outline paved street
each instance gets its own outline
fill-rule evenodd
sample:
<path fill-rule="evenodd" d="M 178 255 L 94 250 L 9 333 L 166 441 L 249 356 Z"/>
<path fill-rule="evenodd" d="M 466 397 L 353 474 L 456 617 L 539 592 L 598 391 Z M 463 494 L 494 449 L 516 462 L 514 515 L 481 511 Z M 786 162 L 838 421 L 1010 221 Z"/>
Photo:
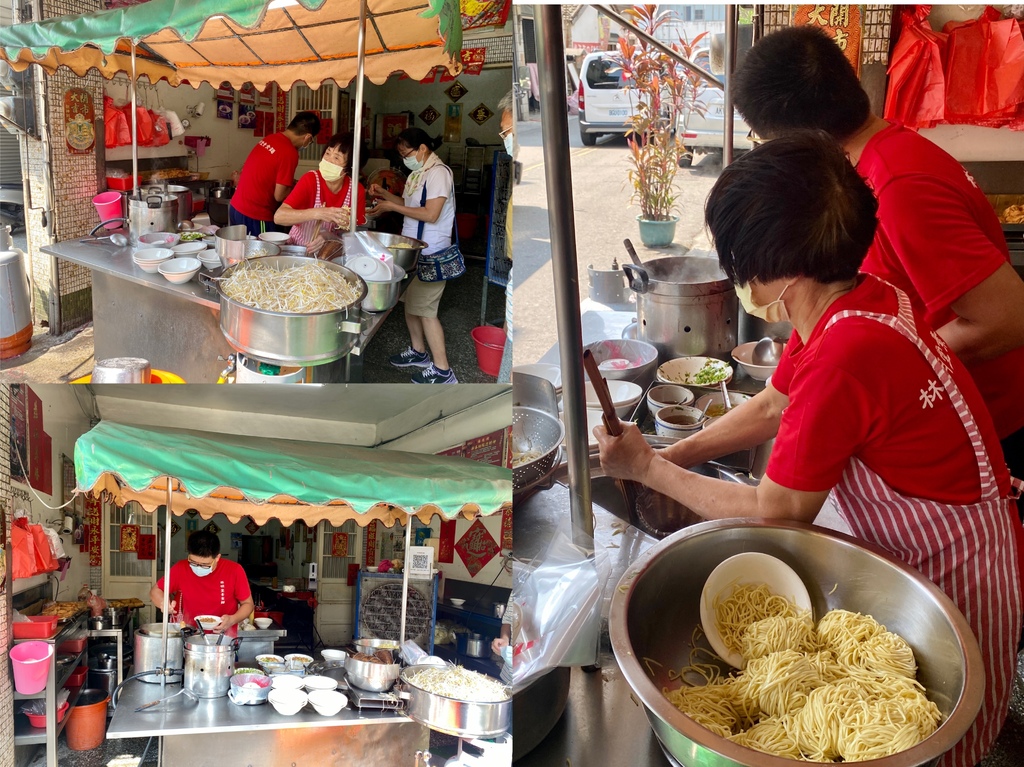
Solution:
<path fill-rule="evenodd" d="M 681 168 L 677 178 L 680 220 L 672 247 L 653 249 L 642 247 L 635 218 L 640 210 L 629 204 L 630 191 L 626 186 L 628 166 L 626 141 L 618 137 L 602 137 L 594 147 L 584 147 L 579 138 L 577 117 L 569 117 L 580 298 L 586 300 L 588 290 L 587 265 L 610 270 L 613 258 L 629 260 L 621 241 L 630 237 L 642 261 L 685 253 L 692 249 L 707 251 L 710 247 L 703 223 L 703 203 L 722 168 L 718 157 L 700 155 L 692 168 Z M 540 122 L 532 121 L 517 124 L 517 138 L 520 148 L 517 159 L 523 164 L 522 182 L 514 190 L 514 360 L 518 364 L 535 362 L 557 342 L 556 334 L 545 173 Z"/>

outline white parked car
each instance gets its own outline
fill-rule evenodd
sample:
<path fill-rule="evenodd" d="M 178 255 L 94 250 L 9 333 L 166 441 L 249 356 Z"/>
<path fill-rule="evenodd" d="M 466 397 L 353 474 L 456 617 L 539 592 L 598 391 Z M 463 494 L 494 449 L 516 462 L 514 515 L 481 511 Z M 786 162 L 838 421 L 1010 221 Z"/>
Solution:
<path fill-rule="evenodd" d="M 630 83 L 623 78 L 621 67 L 614 52 L 592 52 L 583 59 L 578 90 L 579 126 L 582 143 L 587 146 L 593 146 L 599 136 L 607 134 L 625 134 L 629 129 L 628 121 L 638 100 L 638 91 L 629 87 Z"/>
<path fill-rule="evenodd" d="M 689 160 L 696 153 L 721 155 L 724 147 L 724 92 L 708 85 L 697 99 L 704 109 L 683 110 L 680 115 L 680 135 L 685 146 L 690 153 Z M 754 148 L 749 136 L 750 129 L 738 111 L 734 109 L 733 122 L 733 145 L 735 151 L 746 151 Z M 710 72 L 708 51 L 699 51 L 694 59 L 695 63 Z M 725 79 L 719 75 L 719 79 Z"/>

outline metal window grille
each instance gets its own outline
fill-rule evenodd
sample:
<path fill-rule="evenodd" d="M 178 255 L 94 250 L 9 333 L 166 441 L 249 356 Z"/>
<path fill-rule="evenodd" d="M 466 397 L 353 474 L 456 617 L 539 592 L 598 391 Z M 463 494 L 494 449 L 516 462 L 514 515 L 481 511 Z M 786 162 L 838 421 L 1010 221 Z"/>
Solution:
<path fill-rule="evenodd" d="M 155 515 L 144 511 L 138 503 L 131 502 L 122 507 L 108 505 L 109 521 L 109 543 L 108 550 L 109 576 L 114 577 L 149 577 L 153 570 L 153 560 L 139 560 L 136 551 L 124 552 L 120 550 L 121 525 L 134 524 L 139 526 L 139 533 L 143 535 L 156 534 Z"/>

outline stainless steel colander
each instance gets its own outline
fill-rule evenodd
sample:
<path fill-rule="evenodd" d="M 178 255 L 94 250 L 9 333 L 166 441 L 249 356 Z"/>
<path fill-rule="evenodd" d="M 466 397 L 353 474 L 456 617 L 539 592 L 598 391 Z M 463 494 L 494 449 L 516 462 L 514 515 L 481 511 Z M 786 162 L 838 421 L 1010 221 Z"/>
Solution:
<path fill-rule="evenodd" d="M 514 455 L 533 451 L 539 453 L 539 457 L 513 466 L 513 492 L 518 492 L 539 480 L 550 472 L 564 437 L 564 426 L 558 418 L 537 409 L 517 406 L 513 408 L 512 447 Z"/>

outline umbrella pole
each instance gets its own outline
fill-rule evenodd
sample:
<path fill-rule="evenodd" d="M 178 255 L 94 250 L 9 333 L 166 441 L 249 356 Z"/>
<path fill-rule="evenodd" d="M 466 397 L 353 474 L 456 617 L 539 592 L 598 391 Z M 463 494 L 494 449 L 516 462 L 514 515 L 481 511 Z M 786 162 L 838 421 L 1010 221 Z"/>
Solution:
<path fill-rule="evenodd" d="M 131 40 L 131 94 L 132 116 L 132 163 L 133 183 L 133 196 L 142 196 L 134 194 L 138 190 L 138 144 L 137 121 L 137 83 L 136 60 L 136 52 L 135 41 Z M 166 648 L 166 637 L 165 639 L 165 650 Z"/>
<path fill-rule="evenodd" d="M 360 0 L 360 15 L 357 48 L 357 65 L 354 126 L 353 132 L 352 171 L 350 186 L 352 192 L 350 196 L 351 203 L 349 232 L 355 232 L 357 224 L 358 193 L 357 195 L 360 164 L 360 151 L 362 128 L 362 115 L 364 96 L 365 47 L 367 0 Z M 404 616 L 403 618 L 403 632 L 404 630 Z"/>
<path fill-rule="evenodd" d="M 167 476 L 167 494 L 165 522 L 164 573 L 162 639 L 162 668 L 165 672 L 167 667 L 170 578 L 171 556 L 170 552 L 171 542 L 172 488 L 172 478 Z M 164 672 L 160 678 L 162 693 L 166 686 L 167 676 Z"/>
<path fill-rule="evenodd" d="M 409 515 L 406 520 L 405 543 L 405 559 L 403 563 L 403 576 L 402 599 L 400 633 L 400 647 L 406 638 L 407 603 L 409 584 L 409 570 L 408 566 L 409 550 L 411 543 L 412 515 Z"/>
<path fill-rule="evenodd" d="M 543 149 L 545 168 L 558 341 L 563 384 L 563 396 L 570 495 L 570 511 L 574 542 L 584 545 L 593 537 L 593 521 L 582 359 L 582 329 L 579 308 L 580 304 L 567 115 L 565 104 L 565 62 L 562 35 L 562 7 L 555 5 L 537 5 L 535 9 L 541 95 Z"/>
<path fill-rule="evenodd" d="M 732 77 L 734 73 L 738 32 L 738 20 L 737 5 L 730 4 L 726 6 L 725 51 L 725 85 L 723 99 L 724 118 L 723 123 L 723 167 L 728 166 L 734 160 L 734 118 Z"/>

